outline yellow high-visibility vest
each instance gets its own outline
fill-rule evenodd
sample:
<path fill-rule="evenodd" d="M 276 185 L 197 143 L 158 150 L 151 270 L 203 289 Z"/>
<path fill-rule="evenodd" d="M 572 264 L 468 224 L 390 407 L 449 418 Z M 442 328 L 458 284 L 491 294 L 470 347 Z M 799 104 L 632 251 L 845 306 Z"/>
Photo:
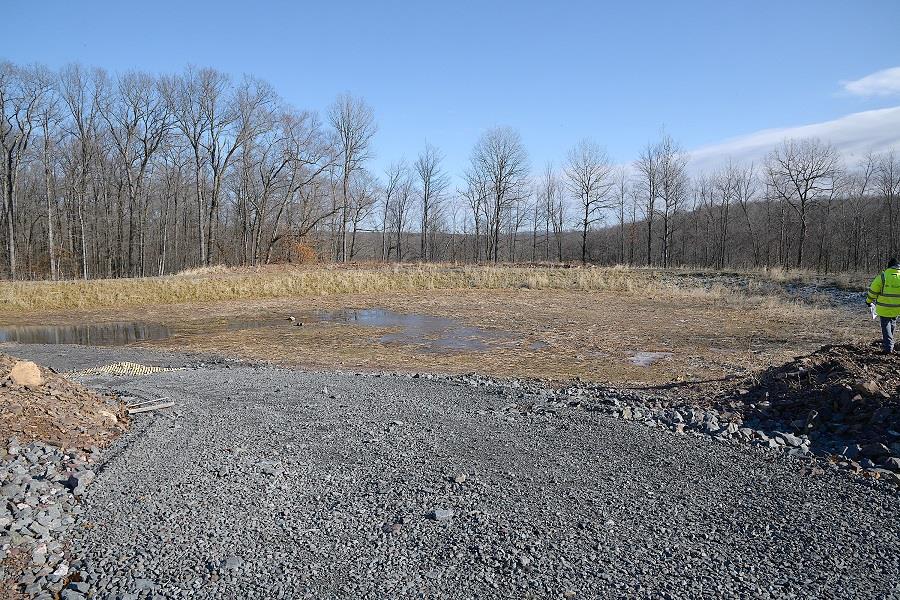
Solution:
<path fill-rule="evenodd" d="M 866 298 L 866 303 L 875 303 L 877 315 L 882 317 L 893 318 L 900 316 L 900 270 L 892 267 L 887 269 L 873 279 Z"/>

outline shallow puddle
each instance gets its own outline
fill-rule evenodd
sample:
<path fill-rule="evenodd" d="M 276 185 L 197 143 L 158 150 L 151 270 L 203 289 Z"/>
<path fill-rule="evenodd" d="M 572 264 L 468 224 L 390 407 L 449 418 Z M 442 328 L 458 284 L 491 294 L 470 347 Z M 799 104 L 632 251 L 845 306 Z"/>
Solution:
<path fill-rule="evenodd" d="M 298 312 L 294 321 L 285 316 L 257 315 L 194 322 L 183 329 L 184 324 L 170 326 L 133 322 L 100 323 L 84 325 L 32 325 L 0 326 L 0 342 L 55 344 L 74 344 L 104 346 L 124 345 L 140 341 L 168 339 L 174 330 L 188 338 L 197 335 L 247 331 L 266 328 L 285 328 L 300 325 L 313 326 L 317 323 L 332 323 L 391 329 L 392 331 L 376 338 L 379 343 L 386 344 L 415 345 L 423 352 L 482 351 L 488 350 L 496 343 L 515 342 L 516 338 L 511 333 L 468 326 L 455 319 L 421 314 L 406 314 L 378 308 L 365 309 L 347 309 Z"/>
<path fill-rule="evenodd" d="M 124 345 L 139 341 L 167 339 L 171 334 L 170 329 L 162 324 L 128 322 L 77 325 L 26 325 L 0 326 L 0 342 L 15 342 L 25 344 L 73 344 L 103 346 L 111 346 Z"/>
<path fill-rule="evenodd" d="M 344 323 L 365 326 L 389 328 L 398 328 L 399 331 L 386 334 L 379 338 L 379 343 L 390 344 L 408 344 L 421 346 L 428 351 L 481 351 L 489 349 L 489 342 L 510 341 L 511 335 L 505 332 L 484 329 L 465 325 L 454 319 L 420 314 L 406 314 L 383 309 L 372 309 L 346 309 L 330 311 L 318 311 L 312 315 L 311 321 Z"/>
<path fill-rule="evenodd" d="M 632 364 L 642 367 L 649 367 L 653 364 L 661 360 L 668 359 L 674 355 L 670 352 L 635 352 L 629 359 Z"/>

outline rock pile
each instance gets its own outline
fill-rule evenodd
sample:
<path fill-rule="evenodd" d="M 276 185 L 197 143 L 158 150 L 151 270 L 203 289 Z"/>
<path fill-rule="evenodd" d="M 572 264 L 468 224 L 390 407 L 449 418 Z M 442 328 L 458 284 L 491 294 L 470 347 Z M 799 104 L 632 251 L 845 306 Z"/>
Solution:
<path fill-rule="evenodd" d="M 88 448 L 92 446 L 104 447 L 125 429 L 125 414 L 118 402 L 104 397 L 31 362 L 18 360 L 0 353 L 0 440 L 14 437 L 26 443 L 36 439 L 62 448 Z"/>
<path fill-rule="evenodd" d="M 526 393 L 519 394 L 524 401 L 505 406 L 504 410 L 526 414 L 554 414 L 565 408 L 578 407 L 625 420 L 636 421 L 648 426 L 666 428 L 680 434 L 692 432 L 711 436 L 721 440 L 732 440 L 775 450 L 782 450 L 792 456 L 801 457 L 810 454 L 810 439 L 805 435 L 794 435 L 786 431 L 756 429 L 746 426 L 740 414 L 708 408 L 702 408 L 688 404 L 674 406 L 658 399 L 645 398 L 635 393 L 615 390 L 604 390 L 590 387 L 572 386 L 557 392 L 549 391 L 537 392 L 537 400 Z"/>
<path fill-rule="evenodd" d="M 838 345 L 823 347 L 815 353 L 762 373 L 756 384 L 724 393 L 718 404 L 741 413 L 745 421 L 763 429 L 779 429 L 788 433 L 784 438 L 788 444 L 795 438 L 807 440 L 815 453 L 836 456 L 841 464 L 857 471 L 865 469 L 878 476 L 894 479 L 893 474 L 900 472 L 900 376 L 896 357 L 882 355 L 873 348 Z"/>
<path fill-rule="evenodd" d="M 8 445 L 0 446 L 0 590 L 15 590 L 33 598 L 80 599 L 79 582 L 71 577 L 66 545 L 67 535 L 80 511 L 78 501 L 95 478 L 95 465 L 100 461 L 100 450 L 125 429 L 126 415 L 119 402 L 104 397 L 31 362 L 0 355 L 0 439 L 9 439 Z M 17 597 L 0 593 L 2 599 Z"/>
<path fill-rule="evenodd" d="M 22 445 L 13 437 L 5 447 L 0 448 L 0 587 L 23 592 L 30 598 L 79 600 L 83 597 L 78 591 L 78 575 L 72 572 L 66 539 L 81 510 L 78 501 L 95 477 L 94 469 L 100 457 L 100 450 L 96 447 L 86 454 L 74 449 L 63 450 L 37 441 Z"/>

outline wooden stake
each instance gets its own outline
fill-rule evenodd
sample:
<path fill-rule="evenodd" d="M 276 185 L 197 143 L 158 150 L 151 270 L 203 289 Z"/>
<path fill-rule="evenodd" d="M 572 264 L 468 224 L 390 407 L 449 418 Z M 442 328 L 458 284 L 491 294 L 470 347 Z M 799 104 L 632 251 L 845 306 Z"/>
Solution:
<path fill-rule="evenodd" d="M 161 398 L 149 400 L 145 400 L 127 405 L 126 408 L 130 409 L 139 407 L 150 404 L 158 403 L 170 399 L 167 397 L 161 397 Z"/>

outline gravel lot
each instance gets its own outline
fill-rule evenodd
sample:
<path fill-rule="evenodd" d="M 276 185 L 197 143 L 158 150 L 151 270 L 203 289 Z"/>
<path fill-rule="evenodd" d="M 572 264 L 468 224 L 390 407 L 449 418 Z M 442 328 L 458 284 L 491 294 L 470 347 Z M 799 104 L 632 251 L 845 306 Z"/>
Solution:
<path fill-rule="evenodd" d="M 124 360 L 192 368 L 137 378 L 96 378 L 87 382 L 147 398 L 168 396 L 178 404 L 173 412 L 136 415 L 130 431 L 105 453 L 107 462 L 87 491 L 72 543 L 73 566 L 83 580 L 62 597 L 263 598 L 544 598 L 697 597 L 860 598 L 900 597 L 900 503 L 894 491 L 853 481 L 841 471 L 808 476 L 794 458 L 774 459 L 757 450 L 704 436 L 680 435 L 572 407 L 555 414 L 515 415 L 502 410 L 516 394 L 423 378 L 319 373 L 221 362 L 198 366 L 197 357 L 121 349 L 14 345 L 6 351 L 64 370 Z"/>

